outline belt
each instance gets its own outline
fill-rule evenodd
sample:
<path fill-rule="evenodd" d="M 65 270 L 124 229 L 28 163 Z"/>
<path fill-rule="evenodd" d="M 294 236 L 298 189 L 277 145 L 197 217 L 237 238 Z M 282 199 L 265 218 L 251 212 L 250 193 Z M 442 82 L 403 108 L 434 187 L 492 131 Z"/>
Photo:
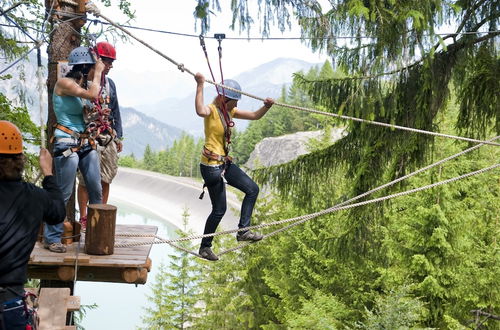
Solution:
<path fill-rule="evenodd" d="M 215 168 L 222 167 L 225 165 L 223 164 L 208 164 L 204 162 L 200 162 L 200 166 L 201 165 L 208 167 L 212 167 Z"/>

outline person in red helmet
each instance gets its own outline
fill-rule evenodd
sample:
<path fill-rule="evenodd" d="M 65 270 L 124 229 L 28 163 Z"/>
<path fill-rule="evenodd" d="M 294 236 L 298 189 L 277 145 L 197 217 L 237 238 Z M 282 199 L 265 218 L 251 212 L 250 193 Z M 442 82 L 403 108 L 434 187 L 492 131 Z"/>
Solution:
<path fill-rule="evenodd" d="M 27 279 L 27 267 L 30 255 L 35 245 L 42 220 L 53 225 L 62 223 L 66 214 L 64 199 L 52 171 L 52 159 L 50 153 L 45 149 L 41 148 L 39 161 L 42 173 L 45 177 L 42 183 L 43 189 L 22 180 L 22 174 L 25 162 L 23 151 L 21 131 L 9 121 L 0 120 L 0 330 L 7 329 L 27 329 L 27 325 L 33 324 L 25 304 L 24 295 L 24 284 Z"/>
<path fill-rule="evenodd" d="M 99 102 L 102 109 L 109 109 L 108 122 L 112 129 L 107 131 L 99 136 L 99 145 L 98 149 L 100 157 L 100 166 L 102 193 L 102 202 L 106 204 L 109 196 L 110 185 L 117 173 L 118 167 L 118 153 L 122 151 L 122 141 L 123 133 L 119 106 L 115 84 L 112 79 L 107 76 L 113 65 L 114 60 L 116 60 L 116 50 L 109 42 L 97 42 L 95 49 L 97 54 L 101 59 L 105 66 L 102 74 L 104 78 L 101 83 L 102 86 L 99 98 Z M 80 222 L 84 228 L 86 226 L 87 206 L 89 198 L 85 183 L 81 175 L 79 175 L 78 196 L 78 201 L 80 212 Z"/>

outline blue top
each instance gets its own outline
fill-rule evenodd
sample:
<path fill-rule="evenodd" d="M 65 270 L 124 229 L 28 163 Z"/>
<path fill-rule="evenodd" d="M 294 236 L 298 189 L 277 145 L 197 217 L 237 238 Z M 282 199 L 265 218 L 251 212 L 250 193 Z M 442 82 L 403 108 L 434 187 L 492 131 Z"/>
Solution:
<path fill-rule="evenodd" d="M 76 132 L 84 132 L 85 128 L 85 125 L 83 117 L 83 105 L 82 101 L 79 97 L 71 96 L 61 96 L 57 95 L 54 90 L 53 97 L 53 102 L 54 112 L 57 119 L 57 123 L 66 127 Z M 56 129 L 54 133 L 55 137 L 70 137 L 72 136 L 58 129 Z"/>

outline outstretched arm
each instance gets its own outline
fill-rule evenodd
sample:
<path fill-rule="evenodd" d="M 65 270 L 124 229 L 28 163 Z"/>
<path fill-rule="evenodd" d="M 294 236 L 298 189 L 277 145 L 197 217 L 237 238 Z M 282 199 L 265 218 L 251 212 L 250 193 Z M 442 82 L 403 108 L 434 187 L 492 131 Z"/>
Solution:
<path fill-rule="evenodd" d="M 275 102 L 274 99 L 270 98 L 266 98 L 264 101 L 264 105 L 259 109 L 256 111 L 251 111 L 236 109 L 235 113 L 234 114 L 234 118 L 240 119 L 253 120 L 257 120 L 263 117 L 272 106 Z"/>
<path fill-rule="evenodd" d="M 205 80 L 204 76 L 200 73 L 196 73 L 195 78 L 197 84 L 195 100 L 195 107 L 197 115 L 201 117 L 206 117 L 210 115 L 210 108 L 204 104 L 203 89 Z"/>

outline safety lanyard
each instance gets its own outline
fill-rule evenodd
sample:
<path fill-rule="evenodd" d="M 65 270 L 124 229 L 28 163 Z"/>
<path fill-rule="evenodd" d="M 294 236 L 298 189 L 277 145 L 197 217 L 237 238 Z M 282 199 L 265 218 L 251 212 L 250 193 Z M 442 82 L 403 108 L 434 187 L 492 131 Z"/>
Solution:
<path fill-rule="evenodd" d="M 227 156 L 229 152 L 229 146 L 231 142 L 231 128 L 234 124 L 226 108 L 225 99 L 225 91 L 222 87 L 222 94 L 216 84 L 216 90 L 219 97 L 222 96 L 221 107 L 220 111 L 222 114 L 221 119 L 224 129 L 224 150 Z M 222 83 L 224 84 L 222 65 L 222 50 L 221 43 L 224 36 L 220 34 L 216 34 L 217 39 L 219 43 L 218 49 L 219 59 L 219 65 Z M 213 81 L 216 81 L 210 63 L 203 35 L 199 36 L 201 46 L 205 55 L 211 76 Z"/>

